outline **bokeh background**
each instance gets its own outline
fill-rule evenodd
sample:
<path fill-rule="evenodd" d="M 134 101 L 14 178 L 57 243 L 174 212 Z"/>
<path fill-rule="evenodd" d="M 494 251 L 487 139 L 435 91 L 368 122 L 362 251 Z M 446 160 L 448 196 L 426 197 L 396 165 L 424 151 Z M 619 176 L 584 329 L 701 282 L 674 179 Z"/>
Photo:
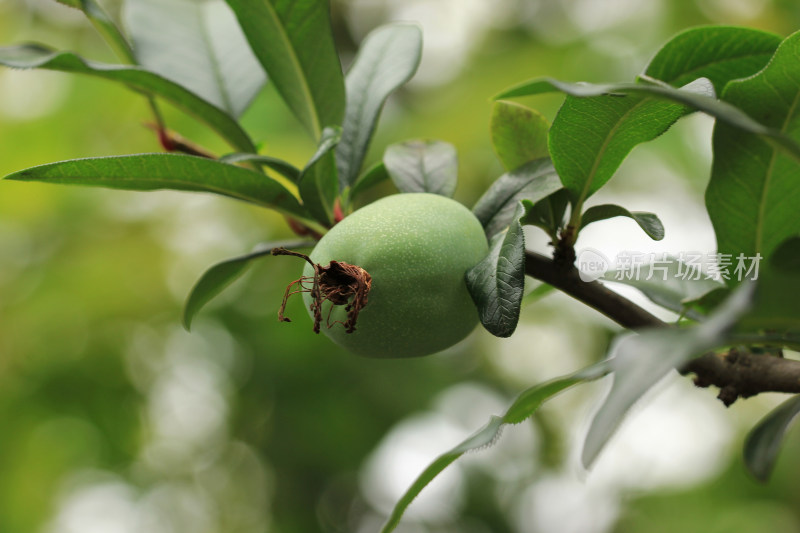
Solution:
<path fill-rule="evenodd" d="M 556 293 L 525 308 L 517 334 L 503 341 L 480 331 L 447 352 L 418 360 L 380 361 L 355 358 L 313 333 L 298 300 L 289 307 L 292 324 L 280 324 L 275 316 L 286 284 L 299 276 L 301 265 L 288 258 L 266 258 L 203 311 L 189 334 L 180 327 L 181 304 L 195 280 L 211 263 L 249 251 L 255 244 L 291 236 L 281 217 L 228 199 L 170 192 L 138 193 L 0 182 L 0 533 L 236 533 L 375 532 L 405 487 L 432 459 L 484 424 L 525 388 L 601 358 L 617 328 L 605 318 Z M 646 397 L 590 472 L 583 471 L 576 456 L 589 418 L 609 386 L 607 380 L 563 394 L 527 423 L 507 429 L 495 447 L 463 458 L 425 490 L 399 529 L 403 533 L 800 532 L 800 434 L 791 434 L 772 482 L 762 486 L 746 476 L 740 456 L 743 434 L 782 397 L 776 394 L 741 402 L 726 410 L 711 391 L 695 389 L 689 380 L 673 376 Z M 388 20 L 416 20 L 425 30 L 424 58 L 416 79 L 388 102 L 370 157 L 377 160 L 386 144 L 417 136 L 451 141 L 459 150 L 460 182 L 456 198 L 470 206 L 502 171 L 488 140 L 489 97 L 513 83 L 544 74 L 572 81 L 630 81 L 669 36 L 691 26 L 710 23 L 742 24 L 787 35 L 800 28 L 800 4 L 793 0 L 336 0 L 331 7 L 344 65 L 369 30 Z M 143 98 L 109 82 L 51 72 L 26 72 L 0 69 L 0 174 L 60 159 L 158 151 Z M 651 144 L 637 148 L 607 189 L 592 199 L 659 213 L 668 231 L 664 242 L 650 243 L 630 221 L 611 221 L 588 228 L 579 241 L 612 257 L 619 251 L 714 251 L 714 237 L 701 198 L 709 173 L 711 120 L 692 115 Z M 111 52 L 78 13 L 51 0 L 0 0 L 0 43 L 35 41 L 113 62 Z M 245 124 L 264 152 L 301 164 L 314 148 L 269 86 L 246 114 Z M 192 120 L 167 107 L 169 127 L 221 154 L 226 147 Z M 552 119 L 562 98 L 549 95 L 523 101 Z M 529 232 L 529 246 L 547 252 L 546 239 Z"/>

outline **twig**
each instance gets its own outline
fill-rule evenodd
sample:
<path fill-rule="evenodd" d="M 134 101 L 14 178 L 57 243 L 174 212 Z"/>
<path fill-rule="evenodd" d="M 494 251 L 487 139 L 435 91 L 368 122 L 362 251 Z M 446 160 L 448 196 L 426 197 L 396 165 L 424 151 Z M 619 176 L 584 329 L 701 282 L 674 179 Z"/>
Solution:
<path fill-rule="evenodd" d="M 607 316 L 625 328 L 634 330 L 649 327 L 667 327 L 667 324 L 646 310 L 596 281 L 586 282 L 580 279 L 578 271 L 574 266 L 569 269 L 561 269 L 555 261 L 537 253 L 527 251 L 525 266 L 527 275 L 549 284 Z"/>
<path fill-rule="evenodd" d="M 716 386 L 720 388 L 719 399 L 729 406 L 738 398 L 746 398 L 765 392 L 800 393 L 800 361 L 780 357 L 766 353 L 755 353 L 751 351 L 734 348 L 723 354 L 708 354 L 691 361 L 682 369 L 684 373 L 692 372 L 696 375 L 695 384 L 701 387 Z"/>
<path fill-rule="evenodd" d="M 729 406 L 739 397 L 746 398 L 765 392 L 800 393 L 800 361 L 781 357 L 768 353 L 756 353 L 743 347 L 730 349 L 723 353 L 709 353 L 692 360 L 679 369 L 682 374 L 695 373 L 695 384 L 700 387 L 717 386 L 720 390 L 719 399 Z M 596 281 L 586 282 L 581 280 L 575 266 L 565 269 L 552 260 L 538 253 L 527 251 L 526 256 L 526 274 L 551 285 L 603 314 L 627 329 L 636 330 L 651 328 L 673 327 L 626 298 L 608 289 L 601 283 Z"/>

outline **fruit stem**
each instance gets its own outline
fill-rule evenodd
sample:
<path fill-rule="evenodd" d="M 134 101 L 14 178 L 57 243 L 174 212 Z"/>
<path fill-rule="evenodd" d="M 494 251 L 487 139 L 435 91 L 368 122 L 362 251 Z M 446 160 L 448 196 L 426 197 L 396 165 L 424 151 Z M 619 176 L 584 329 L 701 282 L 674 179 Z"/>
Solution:
<path fill-rule="evenodd" d="M 298 257 L 302 258 L 306 261 L 311 265 L 316 268 L 317 265 L 312 261 L 308 255 L 298 252 L 292 251 L 282 247 L 276 247 L 271 250 L 271 255 L 275 256 L 280 255 L 284 255 Z"/>

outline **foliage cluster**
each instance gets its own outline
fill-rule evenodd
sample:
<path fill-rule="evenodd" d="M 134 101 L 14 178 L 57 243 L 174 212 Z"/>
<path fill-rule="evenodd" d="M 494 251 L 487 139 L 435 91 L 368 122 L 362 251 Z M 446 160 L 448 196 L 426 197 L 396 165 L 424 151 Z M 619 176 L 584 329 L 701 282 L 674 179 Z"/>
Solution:
<path fill-rule="evenodd" d="M 634 81 L 608 84 L 572 83 L 537 77 L 494 95 L 490 140 L 506 172 L 496 179 L 472 208 L 488 240 L 490 253 L 464 276 L 484 327 L 499 338 L 514 334 L 525 295 L 525 276 L 536 278 L 583 301 L 635 332 L 618 338 L 604 361 L 521 392 L 506 412 L 431 464 L 398 502 L 383 531 L 394 530 L 408 505 L 432 479 L 463 454 L 495 442 L 502 427 L 529 419 L 543 403 L 563 390 L 613 373 L 614 385 L 592 422 L 583 450 L 583 464 L 589 468 L 633 404 L 673 369 L 696 373 L 698 384 L 719 386 L 724 403 L 768 391 L 800 393 L 798 363 L 782 353 L 800 348 L 800 301 L 790 295 L 800 294 L 800 234 L 798 165 L 800 161 L 800 32 L 784 38 L 763 31 L 733 26 L 705 26 L 684 31 L 665 44 Z M 203 306 L 276 246 L 307 247 L 355 209 L 373 186 L 389 180 L 401 193 L 425 192 L 453 197 L 458 176 L 456 149 L 446 141 L 413 139 L 387 146 L 379 162 L 364 165 L 385 100 L 415 74 L 422 52 L 422 32 L 413 24 L 390 24 L 376 29 L 365 39 L 345 75 L 332 36 L 328 3 L 323 0 L 217 0 L 201 3 L 182 0 L 129 2 L 123 12 L 127 33 L 93 0 L 62 0 L 83 12 L 117 51 L 121 64 L 100 63 L 33 43 L 0 48 L 0 64 L 14 68 L 37 68 L 89 75 L 117 82 L 143 95 L 152 111 L 155 129 L 166 152 L 61 161 L 14 172 L 5 179 L 147 191 L 159 189 L 214 193 L 280 212 L 303 241 L 266 243 L 255 251 L 212 266 L 195 285 L 186 302 L 183 319 L 186 329 Z M 634 147 L 654 139 L 695 111 L 714 117 L 713 166 L 704 201 L 718 241 L 718 258 L 759 258 L 758 279 L 702 275 L 675 283 L 631 283 L 656 303 L 680 316 L 669 325 L 579 275 L 574 244 L 585 226 L 619 216 L 630 218 L 652 239 L 660 240 L 666 231 L 657 215 L 608 204 L 585 208 L 586 201 L 609 181 Z M 258 148 L 240 121 L 242 115 L 265 82 L 273 85 L 316 144 L 315 152 L 301 169 Z M 784 434 L 800 409 L 796 395 L 761 420 L 745 444 L 745 462 L 757 478 L 769 477 Z M 233 151 L 218 157 L 167 128 L 159 106 L 164 101 L 186 112 L 224 139 Z M 552 125 L 538 112 L 511 100 L 554 92 L 566 95 Z M 523 226 L 540 227 L 552 241 L 552 260 L 525 248 Z M 666 260 L 671 271 L 688 268 L 675 257 Z"/>

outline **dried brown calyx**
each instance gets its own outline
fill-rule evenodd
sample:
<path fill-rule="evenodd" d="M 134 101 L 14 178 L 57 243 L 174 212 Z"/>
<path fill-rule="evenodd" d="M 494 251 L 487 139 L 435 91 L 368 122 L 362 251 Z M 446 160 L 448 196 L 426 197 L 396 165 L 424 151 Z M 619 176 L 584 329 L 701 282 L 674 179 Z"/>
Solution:
<path fill-rule="evenodd" d="M 287 286 L 278 316 L 282 322 L 292 321 L 284 315 L 286 305 L 290 296 L 300 293 L 310 293 L 312 301 L 310 309 L 314 319 L 314 332 L 319 334 L 323 318 L 323 304 L 327 301 L 332 302 L 324 318 L 325 326 L 329 328 L 341 323 L 347 333 L 355 332 L 357 319 L 360 312 L 367 304 L 372 281 L 369 273 L 361 267 L 343 262 L 332 261 L 326 266 L 314 263 L 307 255 L 282 248 L 273 248 L 271 255 L 288 255 L 302 258 L 314 268 L 314 276 L 304 276 L 292 282 Z M 347 317 L 345 321 L 331 321 L 331 315 L 335 306 L 344 306 Z"/>

